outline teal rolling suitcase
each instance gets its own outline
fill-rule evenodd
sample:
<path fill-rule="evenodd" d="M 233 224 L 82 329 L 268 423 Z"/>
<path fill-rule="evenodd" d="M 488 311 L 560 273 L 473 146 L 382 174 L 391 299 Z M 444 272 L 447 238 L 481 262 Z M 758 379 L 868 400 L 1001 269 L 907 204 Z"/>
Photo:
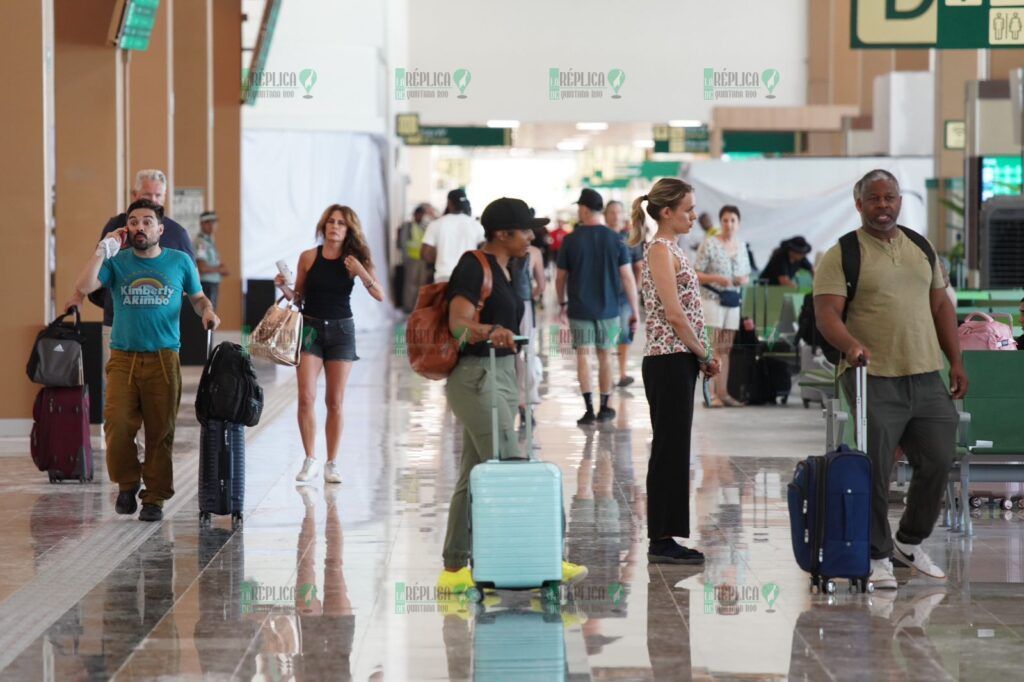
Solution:
<path fill-rule="evenodd" d="M 471 546 L 473 580 L 481 587 L 503 589 L 530 589 L 560 584 L 562 576 L 562 554 L 564 535 L 561 473 L 557 466 L 532 459 L 532 420 L 527 409 L 525 453 L 514 459 L 500 459 L 498 442 L 497 389 L 491 380 L 493 445 L 499 458 L 476 465 L 470 474 Z M 492 378 L 497 371 L 493 347 L 490 354 Z M 528 368 L 531 359 L 529 344 L 517 338 L 526 349 Z M 528 373 L 526 393 L 530 390 Z"/>

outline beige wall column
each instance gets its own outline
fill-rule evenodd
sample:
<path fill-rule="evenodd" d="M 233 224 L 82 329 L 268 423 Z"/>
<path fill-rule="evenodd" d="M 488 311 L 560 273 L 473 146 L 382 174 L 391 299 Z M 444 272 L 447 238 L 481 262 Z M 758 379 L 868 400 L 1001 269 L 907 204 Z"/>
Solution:
<path fill-rule="evenodd" d="M 155 168 L 165 171 L 168 178 L 166 205 L 168 215 L 174 215 L 171 197 L 173 187 L 176 183 L 174 161 L 173 36 L 172 16 L 175 0 L 161 0 L 147 51 L 130 51 L 126 75 L 128 86 L 128 109 L 127 113 L 128 136 L 128 182 L 132 181 L 137 170 Z M 127 200 L 129 188 L 126 183 L 124 190 Z"/>
<path fill-rule="evenodd" d="M 1024 67 L 1024 50 L 1018 49 L 1011 49 L 1007 50 L 999 49 L 994 49 L 989 51 L 989 68 L 988 79 L 995 80 L 1008 80 L 1010 72 L 1019 68 Z"/>
<path fill-rule="evenodd" d="M 224 330 L 240 330 L 242 321 L 240 232 L 241 228 L 241 17 L 241 0 L 217 0 L 213 4 L 213 105 L 214 109 L 213 178 L 215 193 L 208 198 L 208 205 L 218 212 L 219 224 L 217 241 L 221 259 L 231 271 L 231 275 L 222 280 L 218 312 Z"/>
<path fill-rule="evenodd" d="M 0 252 L 0 264 L 6 280 L 17 288 L 17 295 L 8 296 L 0 320 L 0 337 L 8 351 L 0 356 L 0 383 L 4 388 L 4 396 L 0 403 L 0 433 L 8 435 L 27 435 L 30 429 L 33 398 L 38 389 L 25 375 L 25 361 L 33 339 L 50 315 L 49 234 L 52 223 L 53 149 L 51 130 L 53 119 L 53 0 L 33 0 L 6 4 L 0 27 L 0 60 L 5 66 L 0 71 L 0 91 L 8 94 L 0 98 L 0 119 L 4 124 L 0 136 L 0 203 L 4 208 L 3 219 L 5 246 Z"/>
<path fill-rule="evenodd" d="M 75 278 L 94 246 L 107 219 L 123 211 L 127 181 L 124 165 L 124 84 L 121 51 L 106 42 L 114 0 L 54 0 L 56 53 L 55 66 L 56 98 L 56 275 L 55 279 L 57 306 L 72 292 Z M 87 302 L 82 309 L 86 320 L 101 320 L 103 310 Z"/>
<path fill-rule="evenodd" d="M 966 82 L 979 78 L 977 52 L 972 50 L 937 50 L 935 54 L 935 76 L 936 80 L 935 113 L 935 178 L 959 178 L 964 176 L 964 152 L 960 150 L 945 150 L 944 145 L 944 121 L 949 120 L 965 120 Z"/>
<path fill-rule="evenodd" d="M 213 117 L 212 113 L 213 79 L 212 0 L 174 0 L 173 11 L 173 79 L 175 109 L 174 114 L 174 184 L 178 187 L 202 188 L 205 192 L 207 208 L 214 208 L 210 202 L 213 190 Z"/>

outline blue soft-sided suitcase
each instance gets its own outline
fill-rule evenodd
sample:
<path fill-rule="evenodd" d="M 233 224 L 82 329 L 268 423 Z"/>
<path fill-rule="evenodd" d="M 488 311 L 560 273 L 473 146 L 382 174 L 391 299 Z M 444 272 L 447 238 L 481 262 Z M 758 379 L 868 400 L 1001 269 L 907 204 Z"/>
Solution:
<path fill-rule="evenodd" d="M 842 444 L 838 449 L 823 456 L 811 457 L 797 464 L 793 479 L 788 488 L 788 500 L 794 556 L 799 566 L 811 575 L 811 588 L 831 592 L 835 590 L 834 578 L 845 578 L 858 585 L 862 591 L 870 591 L 870 518 L 872 478 L 871 465 L 868 455 Z M 866 390 L 866 369 L 857 367 L 857 422 L 859 443 L 865 442 L 866 424 L 864 405 Z"/>
<path fill-rule="evenodd" d="M 470 474 L 471 546 L 473 580 L 480 586 L 507 589 L 531 589 L 560 583 L 562 576 L 562 552 L 564 535 L 561 473 L 556 465 L 529 459 L 532 449 L 532 424 L 527 410 L 525 454 L 519 459 L 496 459 L 476 465 Z M 492 380 L 492 427 L 494 452 L 499 453 L 495 386 Z M 495 370 L 494 350 L 491 354 L 492 378 Z M 527 367 L 529 362 L 529 344 L 527 348 Z"/>
<path fill-rule="evenodd" d="M 526 682 L 565 680 L 568 676 L 563 620 L 559 614 L 536 613 L 519 610 L 507 610 L 486 613 L 476 617 L 473 638 L 473 680 L 500 681 L 522 680 Z"/>

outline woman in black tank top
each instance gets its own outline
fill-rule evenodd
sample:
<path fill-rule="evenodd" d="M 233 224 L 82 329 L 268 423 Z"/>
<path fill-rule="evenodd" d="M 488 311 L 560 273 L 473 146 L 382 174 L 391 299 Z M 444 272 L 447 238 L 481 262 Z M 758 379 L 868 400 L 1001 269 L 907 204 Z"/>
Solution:
<path fill-rule="evenodd" d="M 302 356 L 297 372 L 299 388 L 298 420 L 306 458 L 296 480 L 300 482 L 312 481 L 319 467 L 314 452 L 316 429 L 315 406 L 318 380 L 322 369 L 326 369 L 326 420 L 327 462 L 324 472 L 325 483 L 340 483 L 341 479 L 335 459 L 341 439 L 343 424 L 342 406 L 345 386 L 354 361 L 358 359 L 355 350 L 355 336 L 350 301 L 355 282 L 359 279 L 373 298 L 382 302 L 383 291 L 375 276 L 375 271 L 358 216 L 350 207 L 334 204 L 325 210 L 317 225 L 317 236 L 323 245 L 303 252 L 299 259 L 294 290 L 287 287 L 281 274 L 274 280 L 289 300 L 298 299 L 303 303 L 304 324 Z"/>

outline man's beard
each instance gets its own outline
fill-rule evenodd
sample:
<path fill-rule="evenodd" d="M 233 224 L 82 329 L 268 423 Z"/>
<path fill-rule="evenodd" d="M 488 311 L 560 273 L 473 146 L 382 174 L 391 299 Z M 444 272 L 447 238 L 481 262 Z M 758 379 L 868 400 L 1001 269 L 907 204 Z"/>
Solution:
<path fill-rule="evenodd" d="M 147 251 L 157 243 L 156 241 L 150 241 L 146 235 L 142 233 L 139 233 L 131 239 L 131 245 L 135 250 L 144 252 Z M 140 241 L 139 237 L 143 237 Z"/>

